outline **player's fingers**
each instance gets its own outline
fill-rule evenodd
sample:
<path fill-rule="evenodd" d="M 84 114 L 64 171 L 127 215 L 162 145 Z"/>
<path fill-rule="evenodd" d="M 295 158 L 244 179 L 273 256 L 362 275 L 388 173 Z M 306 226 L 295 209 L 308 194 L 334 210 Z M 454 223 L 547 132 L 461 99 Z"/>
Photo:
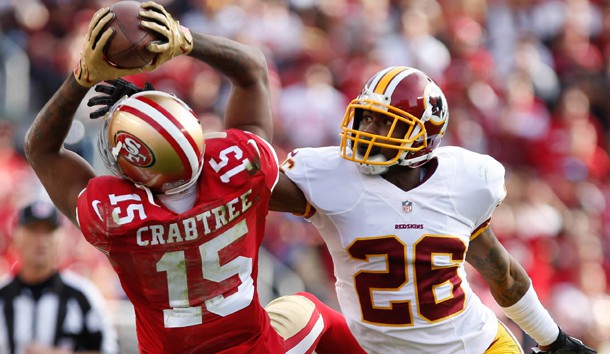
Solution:
<path fill-rule="evenodd" d="M 95 96 L 97 97 L 92 97 L 86 104 L 90 107 L 95 106 L 102 105 L 106 106 L 114 104 L 115 98 L 114 98 L 110 96 Z"/>
<path fill-rule="evenodd" d="M 119 79 L 113 80 L 108 80 L 107 83 L 113 86 L 117 89 L 121 90 L 124 88 L 129 86 L 130 84 L 127 80 L 120 78 Z"/>
<path fill-rule="evenodd" d="M 146 71 L 152 71 L 158 67 L 160 65 L 164 63 L 172 58 L 172 56 L 167 54 L 167 52 L 163 53 L 159 53 L 159 54 L 155 56 L 154 60 L 149 64 L 142 68 Z"/>
<path fill-rule="evenodd" d="M 117 91 L 117 88 L 113 86 L 107 85 L 96 85 L 95 87 L 95 91 L 101 93 L 108 95 L 112 95 L 113 93 Z M 103 97 L 101 96 L 95 96 L 98 97 Z"/>
<path fill-rule="evenodd" d="M 115 16 L 114 12 L 108 12 L 101 17 L 90 33 L 91 37 L 90 38 L 91 48 L 94 49 L 96 48 L 97 44 L 100 40 L 100 36 L 108 26 L 109 22 L 112 21 Z"/>
<path fill-rule="evenodd" d="M 105 11 L 99 19 L 94 27 L 94 28 L 99 27 L 104 27 L 111 21 L 115 18 L 116 14 L 108 8 L 108 11 Z"/>
<path fill-rule="evenodd" d="M 92 44 L 90 48 L 95 49 L 100 41 L 102 36 L 107 32 L 108 28 L 108 23 L 114 19 L 115 15 L 113 12 L 109 12 L 99 19 L 98 23 L 96 24 L 91 33 L 91 40 Z M 104 42 L 102 45 L 106 44 Z"/>
<path fill-rule="evenodd" d="M 168 41 L 171 36 L 171 32 L 168 27 L 163 26 L 158 24 L 158 23 L 150 21 L 144 21 L 144 20 L 140 22 L 140 26 L 151 31 L 156 33 L 161 36 L 167 38 Z"/>
<path fill-rule="evenodd" d="M 141 11 L 140 10 L 139 15 L 144 21 L 153 22 L 165 27 L 169 30 L 171 24 L 169 19 L 165 16 L 164 15 L 152 10 L 148 10 L 146 11 Z"/>
<path fill-rule="evenodd" d="M 104 31 L 94 45 L 93 47 L 94 51 L 98 45 L 102 47 L 103 49 L 99 51 L 95 51 L 95 56 L 100 58 L 103 56 L 103 52 L 106 47 L 109 43 L 111 38 L 114 36 L 115 32 L 114 28 L 110 27 Z"/>
<path fill-rule="evenodd" d="M 89 106 L 90 107 L 99 105 L 98 100 L 99 102 L 99 97 L 91 97 L 87 102 L 87 106 Z"/>
<path fill-rule="evenodd" d="M 152 64 L 149 64 L 143 67 L 143 70 L 147 72 L 150 72 L 154 70 L 158 67 L 158 65 L 156 59 Z"/>
<path fill-rule="evenodd" d="M 99 102 L 102 101 L 103 101 L 103 97 L 105 98 L 109 97 L 105 95 L 103 96 L 97 96 L 90 98 L 87 102 L 87 106 L 91 107 L 94 106 L 102 104 Z"/>
<path fill-rule="evenodd" d="M 162 53 L 166 52 L 170 50 L 170 44 L 166 42 L 154 41 L 149 43 L 146 47 L 148 51 L 155 53 Z"/>
<path fill-rule="evenodd" d="M 144 67 L 145 72 L 146 71 L 151 71 L 155 69 L 162 64 L 171 59 L 171 56 L 162 54 L 160 54 L 156 56 L 152 62 Z"/>
<path fill-rule="evenodd" d="M 92 119 L 94 119 L 102 117 L 109 111 L 109 107 L 104 107 L 90 113 L 89 116 Z"/>
<path fill-rule="evenodd" d="M 92 38 L 91 34 L 93 30 L 97 25 L 99 23 L 100 19 L 106 15 L 110 12 L 110 8 L 109 7 L 106 7 L 99 9 L 94 15 L 91 20 L 88 27 L 87 34 L 87 40 L 89 40 Z"/>
<path fill-rule="evenodd" d="M 169 14 L 162 5 L 157 3 L 153 1 L 148 1 L 141 4 L 141 8 L 145 9 L 146 10 L 150 10 L 155 11 L 162 14 L 166 17 L 171 17 Z"/>

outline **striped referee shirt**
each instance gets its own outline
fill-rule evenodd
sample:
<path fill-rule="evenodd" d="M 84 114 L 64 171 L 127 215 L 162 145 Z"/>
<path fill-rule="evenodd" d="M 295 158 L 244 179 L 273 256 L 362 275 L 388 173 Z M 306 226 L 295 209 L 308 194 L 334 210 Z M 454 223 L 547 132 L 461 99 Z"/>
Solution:
<path fill-rule="evenodd" d="M 0 353 L 15 354 L 23 354 L 28 345 L 35 342 L 43 345 L 57 347 L 73 351 L 98 351 L 105 354 L 114 354 L 118 352 L 117 336 L 110 318 L 105 312 L 102 295 L 90 281 L 69 271 L 56 274 L 41 284 L 30 286 L 23 283 L 18 277 L 10 276 L 0 281 Z"/>

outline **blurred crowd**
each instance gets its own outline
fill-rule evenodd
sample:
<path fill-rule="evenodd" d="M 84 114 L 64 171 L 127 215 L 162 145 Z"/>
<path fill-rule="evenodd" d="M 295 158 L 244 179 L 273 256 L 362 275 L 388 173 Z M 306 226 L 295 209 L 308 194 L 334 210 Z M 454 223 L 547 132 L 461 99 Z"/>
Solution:
<path fill-rule="evenodd" d="M 544 304 L 566 331 L 604 352 L 610 352 L 610 2 L 601 0 L 159 0 L 184 25 L 198 31 L 225 36 L 256 46 L 266 53 L 271 75 L 275 129 L 273 144 L 282 160 L 294 147 L 332 145 L 339 143 L 339 125 L 348 102 L 356 97 L 366 79 L 380 68 L 391 65 L 413 66 L 426 72 L 443 88 L 450 106 L 450 124 L 442 145 L 457 145 L 495 157 L 506 166 L 508 197 L 495 213 L 491 224 L 507 249 L 526 267 Z M 52 95 L 77 62 L 86 25 L 96 9 L 113 3 L 105 0 L 0 0 L 0 183 L 0 274 L 11 269 L 11 256 L 7 246 L 15 207 L 40 190 L 20 151 L 24 132 L 43 103 Z M 264 246 L 301 276 L 308 290 L 335 306 L 332 267 L 320 237 L 307 222 L 293 215 L 271 213 Z M 180 56 L 156 71 L 129 78 L 140 85 L 150 81 L 155 88 L 172 92 L 191 104 L 208 132 L 221 128 L 228 82 L 203 64 Z M 121 291 L 102 254 L 84 242 L 75 228 L 65 249 L 65 263 L 99 282 L 108 297 L 121 297 Z M 88 120 L 89 107 L 79 110 L 70 140 L 71 147 L 96 165 L 95 138 L 100 122 Z M 477 274 L 471 271 L 468 278 L 485 303 L 499 311 Z M 26 58 L 26 76 L 17 76 L 23 62 Z"/>

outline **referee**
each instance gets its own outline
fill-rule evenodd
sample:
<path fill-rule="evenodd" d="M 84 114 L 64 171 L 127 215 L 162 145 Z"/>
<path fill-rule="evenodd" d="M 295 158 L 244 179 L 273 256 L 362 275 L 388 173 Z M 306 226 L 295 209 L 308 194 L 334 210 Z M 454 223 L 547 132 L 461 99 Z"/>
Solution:
<path fill-rule="evenodd" d="M 43 353 L 66 354 L 76 352 L 114 354 L 118 352 L 117 337 L 110 319 L 106 314 L 102 295 L 92 282 L 71 272 L 57 270 L 57 256 L 61 225 L 58 212 L 53 205 L 45 201 L 36 201 L 18 211 L 18 223 L 13 234 L 13 246 L 19 261 L 16 272 L 0 278 L 0 354 L 24 354 Z"/>

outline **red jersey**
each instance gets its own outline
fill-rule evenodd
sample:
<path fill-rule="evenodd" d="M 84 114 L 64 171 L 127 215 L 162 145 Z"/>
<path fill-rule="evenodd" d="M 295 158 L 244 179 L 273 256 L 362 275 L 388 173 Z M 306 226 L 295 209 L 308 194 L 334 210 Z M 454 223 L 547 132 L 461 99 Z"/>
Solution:
<path fill-rule="evenodd" d="M 179 215 L 163 206 L 157 198 L 129 181 L 111 176 L 93 178 L 79 197 L 77 213 L 81 229 L 87 240 L 107 255 L 119 277 L 123 288 L 135 308 L 137 334 L 141 353 L 285 353 L 284 341 L 270 326 L 270 321 L 257 296 L 258 249 L 262 241 L 270 194 L 278 179 L 278 163 L 274 150 L 267 142 L 252 134 L 237 130 L 207 134 L 203 170 L 198 181 L 198 196 L 193 208 Z"/>

